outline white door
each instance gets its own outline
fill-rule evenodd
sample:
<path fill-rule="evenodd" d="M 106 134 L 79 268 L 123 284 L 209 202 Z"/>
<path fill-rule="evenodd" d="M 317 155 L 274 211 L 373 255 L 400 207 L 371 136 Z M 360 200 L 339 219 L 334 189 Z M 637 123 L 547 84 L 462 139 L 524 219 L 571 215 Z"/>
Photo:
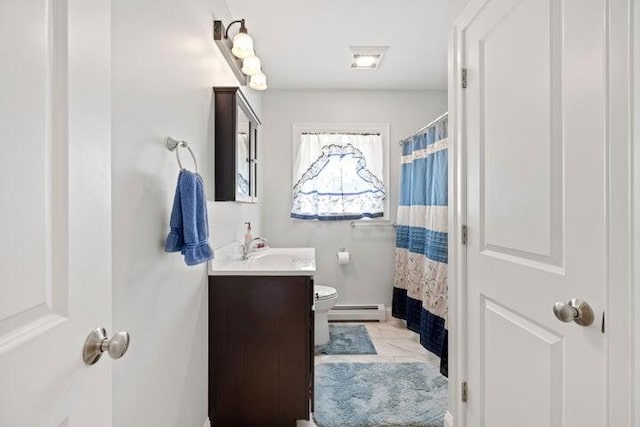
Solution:
<path fill-rule="evenodd" d="M 601 331 L 607 280 L 607 232 L 606 185 L 607 181 L 606 128 L 606 2 L 593 0 L 488 0 L 463 31 L 464 63 L 467 70 L 467 88 L 462 91 L 467 163 L 467 215 L 468 391 L 467 418 L 469 427 L 602 427 L 607 425 L 605 336 Z M 552 310 L 556 302 L 566 303 L 573 298 L 583 299 L 593 308 L 594 320 L 590 327 L 559 321 Z M 560 306 L 568 316 L 576 311 Z"/>
<path fill-rule="evenodd" d="M 0 427 L 111 427 L 110 361 L 107 357 L 91 367 L 83 364 L 82 351 L 85 338 L 94 327 L 110 327 L 111 274 L 110 110 L 110 2 L 102 0 L 1 0 L 0 5 L 0 136 L 2 140 L 0 159 L 0 237 Z"/>

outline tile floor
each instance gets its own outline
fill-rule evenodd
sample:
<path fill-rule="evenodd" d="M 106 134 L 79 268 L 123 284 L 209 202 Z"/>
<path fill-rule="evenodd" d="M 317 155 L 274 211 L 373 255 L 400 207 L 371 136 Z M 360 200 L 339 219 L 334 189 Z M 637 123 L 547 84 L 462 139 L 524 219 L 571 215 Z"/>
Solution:
<path fill-rule="evenodd" d="M 348 362 L 357 363 L 392 363 L 415 362 L 429 362 L 439 368 L 439 359 L 420 345 L 418 335 L 407 329 L 402 321 L 393 319 L 383 323 L 373 322 L 348 322 L 348 324 L 362 324 L 366 327 L 378 354 L 374 355 L 315 355 L 315 364 Z M 317 427 L 315 423 L 311 421 L 298 421 L 297 427 Z"/>

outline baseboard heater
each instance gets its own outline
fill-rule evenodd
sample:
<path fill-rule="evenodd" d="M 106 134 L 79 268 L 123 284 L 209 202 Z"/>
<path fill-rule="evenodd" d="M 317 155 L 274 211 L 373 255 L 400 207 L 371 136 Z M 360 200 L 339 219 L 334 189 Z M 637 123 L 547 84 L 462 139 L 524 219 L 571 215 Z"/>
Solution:
<path fill-rule="evenodd" d="M 386 321 L 387 312 L 384 304 L 346 304 L 344 305 L 336 305 L 333 309 L 329 311 L 328 316 L 329 321 L 377 321 L 382 322 Z"/>

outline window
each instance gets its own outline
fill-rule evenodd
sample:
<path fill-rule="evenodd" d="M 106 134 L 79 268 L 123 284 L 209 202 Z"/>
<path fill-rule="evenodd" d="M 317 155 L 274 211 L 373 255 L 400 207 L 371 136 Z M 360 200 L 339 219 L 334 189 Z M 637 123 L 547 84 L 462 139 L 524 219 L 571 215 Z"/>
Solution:
<path fill-rule="evenodd" d="M 306 220 L 353 220 L 365 218 L 379 218 L 385 216 L 387 197 L 386 183 L 387 179 L 387 154 L 388 126 L 308 125 L 295 125 L 294 130 L 294 154 L 292 200 L 291 218 Z"/>

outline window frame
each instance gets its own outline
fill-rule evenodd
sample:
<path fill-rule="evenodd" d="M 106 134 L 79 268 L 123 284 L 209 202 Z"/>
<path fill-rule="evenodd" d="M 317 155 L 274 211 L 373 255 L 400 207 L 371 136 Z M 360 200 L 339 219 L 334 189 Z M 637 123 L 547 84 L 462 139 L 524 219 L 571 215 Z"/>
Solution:
<path fill-rule="evenodd" d="M 375 218 L 375 220 L 390 220 L 390 201 L 392 190 L 390 187 L 390 152 L 389 137 L 390 125 L 387 123 L 294 123 L 292 126 L 292 146 L 290 162 L 291 172 L 290 171 L 291 181 L 289 187 L 290 194 L 294 184 L 294 166 L 301 141 L 301 135 L 304 133 L 379 133 L 381 137 L 383 156 L 383 171 L 382 178 L 386 192 L 386 196 L 384 202 L 384 212 L 382 218 Z M 352 221 L 370 221 L 370 218 L 360 218 Z M 289 218 L 295 221 L 309 221 L 295 218 Z M 349 221 L 334 221 L 337 222 L 351 222 Z"/>

